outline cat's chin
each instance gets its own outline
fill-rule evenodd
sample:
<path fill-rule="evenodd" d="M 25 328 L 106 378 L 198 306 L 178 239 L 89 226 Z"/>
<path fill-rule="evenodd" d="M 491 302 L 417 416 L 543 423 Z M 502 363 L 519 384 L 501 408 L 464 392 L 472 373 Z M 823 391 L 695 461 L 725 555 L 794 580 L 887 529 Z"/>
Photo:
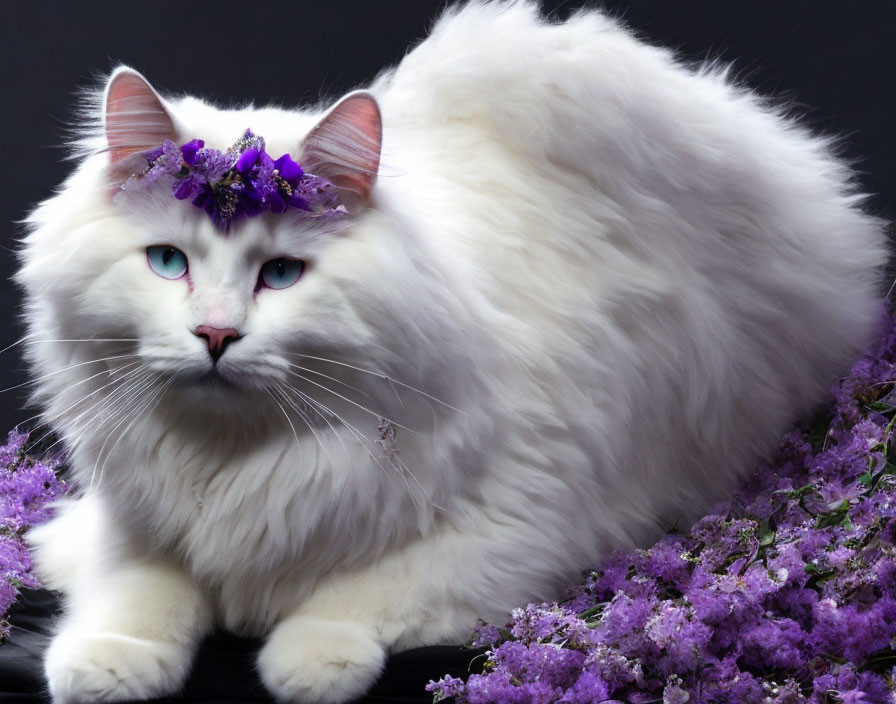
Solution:
<path fill-rule="evenodd" d="M 178 387 L 180 394 L 185 395 L 194 403 L 212 408 L 221 402 L 232 403 L 238 399 L 253 395 L 259 391 L 259 382 L 253 378 L 235 371 L 223 371 L 217 367 L 213 367 L 206 372 L 185 377 Z"/>

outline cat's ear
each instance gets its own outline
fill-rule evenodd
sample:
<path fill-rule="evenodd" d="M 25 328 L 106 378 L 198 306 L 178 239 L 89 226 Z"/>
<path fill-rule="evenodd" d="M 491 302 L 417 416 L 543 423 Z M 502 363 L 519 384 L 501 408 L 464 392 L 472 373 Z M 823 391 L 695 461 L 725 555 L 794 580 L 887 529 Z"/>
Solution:
<path fill-rule="evenodd" d="M 373 95 L 364 91 L 358 91 L 347 95 L 329 111 L 309 133 L 304 142 L 300 163 L 305 171 L 325 178 L 338 187 L 352 192 L 364 202 L 368 202 L 378 172 L 382 139 L 382 123 L 380 109 Z"/>
<path fill-rule="evenodd" d="M 113 72 L 106 86 L 103 102 L 103 123 L 110 163 L 113 165 L 133 155 L 147 151 L 159 145 L 167 139 L 176 140 L 177 132 L 174 121 L 164 101 L 141 74 L 127 67 L 120 67 Z"/>

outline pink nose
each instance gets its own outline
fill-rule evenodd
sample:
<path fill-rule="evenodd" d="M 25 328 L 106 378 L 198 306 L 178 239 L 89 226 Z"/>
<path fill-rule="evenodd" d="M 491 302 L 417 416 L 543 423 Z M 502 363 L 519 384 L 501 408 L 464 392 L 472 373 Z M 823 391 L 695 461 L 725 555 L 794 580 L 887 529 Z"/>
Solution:
<path fill-rule="evenodd" d="M 194 334 L 207 340 L 209 353 L 215 363 L 220 358 L 229 344 L 241 337 L 238 331 L 232 328 L 217 328 L 206 325 L 200 325 L 195 329 Z"/>

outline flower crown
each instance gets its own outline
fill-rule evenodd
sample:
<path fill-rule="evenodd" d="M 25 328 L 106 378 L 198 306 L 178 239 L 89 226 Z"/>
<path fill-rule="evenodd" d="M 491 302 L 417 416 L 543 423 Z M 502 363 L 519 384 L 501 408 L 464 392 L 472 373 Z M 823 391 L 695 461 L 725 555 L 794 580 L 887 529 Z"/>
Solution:
<path fill-rule="evenodd" d="M 291 208 L 299 209 L 313 218 L 347 213 L 345 207 L 340 204 L 335 186 L 324 178 L 306 173 L 287 153 L 275 160 L 266 152 L 264 139 L 247 129 L 241 138 L 225 152 L 204 148 L 204 140 L 195 139 L 180 146 L 169 140 L 143 154 L 148 164 L 144 170 L 131 176 L 122 186 L 123 190 L 146 186 L 165 176 L 173 177 L 172 196 L 180 200 L 190 199 L 193 205 L 204 210 L 219 229 L 227 232 L 232 222 L 243 216 L 251 217 L 267 212 L 282 213 Z"/>

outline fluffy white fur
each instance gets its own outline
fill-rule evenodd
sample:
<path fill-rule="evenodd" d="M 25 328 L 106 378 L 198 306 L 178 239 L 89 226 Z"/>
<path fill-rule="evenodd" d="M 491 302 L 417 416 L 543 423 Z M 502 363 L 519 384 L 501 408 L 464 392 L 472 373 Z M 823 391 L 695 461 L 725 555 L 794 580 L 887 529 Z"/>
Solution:
<path fill-rule="evenodd" d="M 473 3 L 445 15 L 430 37 L 372 86 L 384 119 L 382 166 L 369 206 L 338 225 L 283 215 L 249 219 L 224 238 L 198 209 L 170 198 L 164 186 L 112 201 L 104 137 L 89 137 L 90 151 L 60 191 L 31 215 L 17 281 L 25 288 L 29 354 L 46 420 L 62 431 L 82 494 L 32 536 L 40 573 L 67 596 L 66 612 L 45 664 L 55 702 L 130 699 L 177 691 L 198 642 L 216 620 L 233 629 L 268 636 L 258 668 L 269 689 L 285 702 L 343 702 L 371 686 L 390 650 L 465 639 L 477 617 L 501 620 L 517 604 L 554 597 L 611 547 L 646 543 L 671 524 L 690 522 L 774 447 L 783 430 L 814 407 L 866 342 L 875 318 L 879 263 L 884 257 L 881 224 L 862 212 L 846 167 L 817 139 L 714 69 L 690 70 L 596 11 L 548 25 L 529 4 Z M 323 113 L 271 109 L 219 110 L 192 97 L 166 101 L 180 143 L 199 136 L 222 150 L 248 127 L 267 138 L 270 154 L 295 153 Z M 200 324 L 235 327 L 245 336 L 230 346 L 218 365 L 233 387 L 198 381 L 211 365 L 204 343 L 190 331 Z M 312 266 L 294 287 L 252 293 L 261 263 L 281 255 L 305 258 Z M 168 243 L 188 254 L 193 285 L 162 279 L 147 267 L 144 249 Z M 396 441 L 382 440 L 381 417 L 391 419 Z M 304 393 L 334 413 L 316 412 Z"/>

